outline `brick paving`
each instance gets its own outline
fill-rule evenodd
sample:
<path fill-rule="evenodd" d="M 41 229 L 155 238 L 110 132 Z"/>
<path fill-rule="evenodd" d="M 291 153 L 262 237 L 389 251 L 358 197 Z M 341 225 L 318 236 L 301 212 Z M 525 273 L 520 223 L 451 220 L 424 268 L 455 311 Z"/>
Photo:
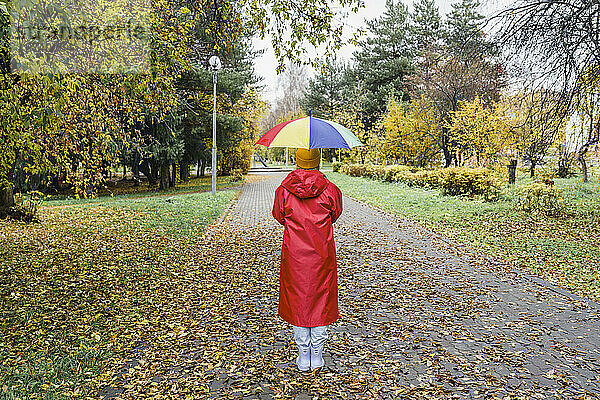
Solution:
<path fill-rule="evenodd" d="M 544 281 L 513 270 L 508 266 L 455 244 L 415 225 L 344 196 L 344 212 L 335 227 L 340 283 L 340 320 L 333 325 L 325 352 L 328 371 L 341 374 L 356 371 L 377 385 L 377 398 L 398 398 L 402 395 L 432 398 L 519 398 L 572 399 L 600 398 L 600 310 L 596 304 L 557 288 Z M 257 237 L 253 232 L 265 230 L 280 238 L 283 230 L 271 217 L 274 190 L 286 174 L 276 174 L 245 185 L 238 200 L 221 224 L 228 224 L 248 233 L 248 238 Z M 274 315 L 274 296 L 270 296 L 263 305 Z M 270 256 L 277 259 L 279 248 L 271 246 Z M 309 392 L 300 392 L 298 398 L 305 398 Z"/>

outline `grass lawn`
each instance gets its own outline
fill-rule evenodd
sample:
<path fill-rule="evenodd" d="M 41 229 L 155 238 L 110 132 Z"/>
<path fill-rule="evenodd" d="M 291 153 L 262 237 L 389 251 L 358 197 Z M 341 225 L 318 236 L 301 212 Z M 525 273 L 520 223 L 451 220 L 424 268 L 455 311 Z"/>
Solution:
<path fill-rule="evenodd" d="M 119 198 L 135 198 L 147 196 L 151 196 L 166 195 L 178 193 L 192 192 L 211 191 L 212 179 L 210 175 L 202 177 L 193 178 L 186 182 L 178 182 L 175 187 L 160 192 L 157 187 L 149 187 L 147 183 L 143 182 L 138 186 L 133 186 L 132 181 L 124 182 L 110 183 L 108 187 L 100 190 L 97 197 L 88 199 L 84 198 L 77 198 L 72 195 L 58 195 L 50 196 L 45 199 L 45 205 L 50 206 L 77 204 L 96 202 L 104 202 L 108 198 L 119 196 Z M 242 181 L 232 181 L 229 176 L 217 176 L 217 190 L 242 184 Z"/>
<path fill-rule="evenodd" d="M 206 227 L 216 219 L 235 195 L 236 190 L 220 191 L 214 200 L 210 193 L 201 193 L 135 198 L 129 196 L 107 197 L 67 207 L 41 207 L 39 224 L 0 220 L 0 399 L 75 399 L 97 393 L 99 380 L 106 380 L 108 369 L 118 370 L 131 349 L 145 339 L 151 321 L 155 321 L 161 307 L 168 307 L 170 293 L 174 293 L 178 271 L 197 260 L 194 256 L 198 242 Z"/>
<path fill-rule="evenodd" d="M 564 191 L 568 211 L 565 216 L 558 217 L 532 216 L 516 210 L 514 189 L 507 189 L 499 202 L 485 202 L 458 197 L 442 196 L 439 191 L 406 186 L 400 183 L 389 183 L 348 176 L 338 173 L 327 173 L 328 177 L 346 194 L 403 217 L 435 231 L 458 242 L 515 263 L 520 268 L 541 276 L 589 298 L 600 301 L 600 185 L 596 178 L 584 185 L 579 178 L 556 180 L 556 185 Z M 522 176 L 516 186 L 527 183 L 531 180 Z"/>

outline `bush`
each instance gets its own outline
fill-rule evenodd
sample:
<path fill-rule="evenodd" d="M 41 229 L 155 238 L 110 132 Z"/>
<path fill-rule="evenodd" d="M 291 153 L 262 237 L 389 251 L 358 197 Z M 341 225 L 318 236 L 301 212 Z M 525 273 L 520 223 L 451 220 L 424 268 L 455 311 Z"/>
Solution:
<path fill-rule="evenodd" d="M 231 182 L 241 181 L 244 177 L 244 171 L 241 169 L 234 169 L 230 171 L 230 174 L 229 178 Z"/>
<path fill-rule="evenodd" d="M 404 165 L 393 165 L 386 167 L 386 171 L 385 180 L 389 182 L 401 182 L 406 174 L 412 173 L 409 167 Z"/>
<path fill-rule="evenodd" d="M 367 165 L 359 164 L 345 164 L 340 167 L 340 172 L 341 172 L 350 176 L 361 177 L 365 176 L 366 166 Z"/>
<path fill-rule="evenodd" d="M 403 175 L 399 181 L 403 182 L 411 186 L 427 187 L 434 188 L 439 187 L 439 182 L 438 175 L 436 171 L 428 170 L 419 170 L 414 172 Z"/>
<path fill-rule="evenodd" d="M 372 179 L 381 180 L 385 179 L 386 173 L 386 169 L 384 166 L 376 165 L 368 165 L 365 170 L 365 175 L 363 175 Z"/>
<path fill-rule="evenodd" d="M 530 213 L 548 215 L 558 215 L 564 211 L 564 199 L 561 190 L 552 185 L 547 184 L 542 181 L 536 181 L 517 188 L 517 193 L 519 197 L 517 205 L 519 209 Z"/>
<path fill-rule="evenodd" d="M 351 176 L 363 177 L 380 180 L 384 180 L 388 182 L 401 182 L 411 186 L 428 187 L 438 187 L 438 179 L 436 171 L 430 170 L 420 169 L 403 165 L 380 166 L 376 165 L 348 164 L 343 164 L 338 171 Z"/>
<path fill-rule="evenodd" d="M 429 170 L 401 165 L 384 166 L 353 164 L 345 164 L 340 167 L 339 171 L 351 176 L 364 177 L 392 182 L 400 182 L 412 186 L 432 188 L 441 188 L 444 195 L 463 195 L 472 196 L 481 195 L 487 201 L 495 200 L 499 197 L 503 181 L 492 170 L 481 168 L 447 168 L 436 170 Z"/>
<path fill-rule="evenodd" d="M 39 222 L 38 215 L 38 211 L 43 199 L 43 194 L 37 191 L 33 191 L 25 195 L 19 193 L 15 194 L 15 204 L 11 210 L 10 217 L 14 219 L 26 222 Z"/>
<path fill-rule="evenodd" d="M 340 162 L 336 162 L 332 163 L 332 168 L 333 172 L 339 172 L 342 165 L 342 163 Z"/>
<path fill-rule="evenodd" d="M 492 170 L 481 168 L 472 168 L 458 167 L 456 168 L 444 168 L 437 171 L 439 182 L 443 195 L 450 195 L 454 196 L 459 195 L 474 196 L 481 195 L 487 201 L 497 200 L 501 190 L 502 184 L 502 180 L 495 175 Z"/>

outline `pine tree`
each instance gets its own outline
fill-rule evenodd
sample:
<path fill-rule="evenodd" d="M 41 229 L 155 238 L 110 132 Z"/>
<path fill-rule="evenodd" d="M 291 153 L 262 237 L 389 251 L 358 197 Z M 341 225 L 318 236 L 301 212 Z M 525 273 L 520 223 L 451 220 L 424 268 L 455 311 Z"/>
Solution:
<path fill-rule="evenodd" d="M 355 77 L 363 83 L 366 94 L 363 109 L 365 117 L 365 124 L 369 129 L 384 111 L 387 103 L 390 98 L 406 101 L 409 97 L 409 87 L 406 78 L 413 70 L 413 64 L 414 46 L 411 40 L 408 9 L 401 1 L 387 0 L 385 10 L 382 16 L 367 22 L 367 27 L 370 34 L 368 38 L 360 43 L 360 49 L 354 54 L 356 59 Z"/>
<path fill-rule="evenodd" d="M 444 44 L 453 56 L 466 60 L 472 58 L 476 58 L 496 55 L 497 51 L 493 43 L 487 40 L 485 32 L 482 29 L 482 24 L 485 17 L 479 13 L 480 0 L 462 0 L 452 5 L 452 10 L 448 15 L 444 25 Z"/>
<path fill-rule="evenodd" d="M 347 66 L 342 62 L 338 61 L 334 56 L 325 60 L 324 67 L 320 74 L 310 80 L 305 96 L 301 104 L 303 109 L 308 112 L 308 110 L 312 111 L 313 116 L 321 117 L 327 119 L 331 119 L 336 108 L 344 107 L 352 87 L 353 83 L 349 74 Z"/>
<path fill-rule="evenodd" d="M 411 14 L 413 41 L 419 54 L 422 53 L 427 49 L 435 49 L 440 43 L 442 32 L 442 25 L 438 7 L 435 4 L 435 0 L 420 0 L 414 3 L 414 12 Z"/>

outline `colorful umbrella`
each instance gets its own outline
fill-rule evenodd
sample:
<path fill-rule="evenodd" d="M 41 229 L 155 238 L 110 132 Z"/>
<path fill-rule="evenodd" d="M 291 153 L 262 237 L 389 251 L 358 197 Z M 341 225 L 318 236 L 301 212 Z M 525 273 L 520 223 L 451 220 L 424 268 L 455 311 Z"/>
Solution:
<path fill-rule="evenodd" d="M 314 148 L 343 148 L 350 149 L 357 146 L 362 146 L 362 144 L 350 130 L 339 124 L 334 122 L 313 117 L 309 116 L 281 123 L 267 131 L 256 143 L 268 147 L 287 147 L 313 149 Z"/>

